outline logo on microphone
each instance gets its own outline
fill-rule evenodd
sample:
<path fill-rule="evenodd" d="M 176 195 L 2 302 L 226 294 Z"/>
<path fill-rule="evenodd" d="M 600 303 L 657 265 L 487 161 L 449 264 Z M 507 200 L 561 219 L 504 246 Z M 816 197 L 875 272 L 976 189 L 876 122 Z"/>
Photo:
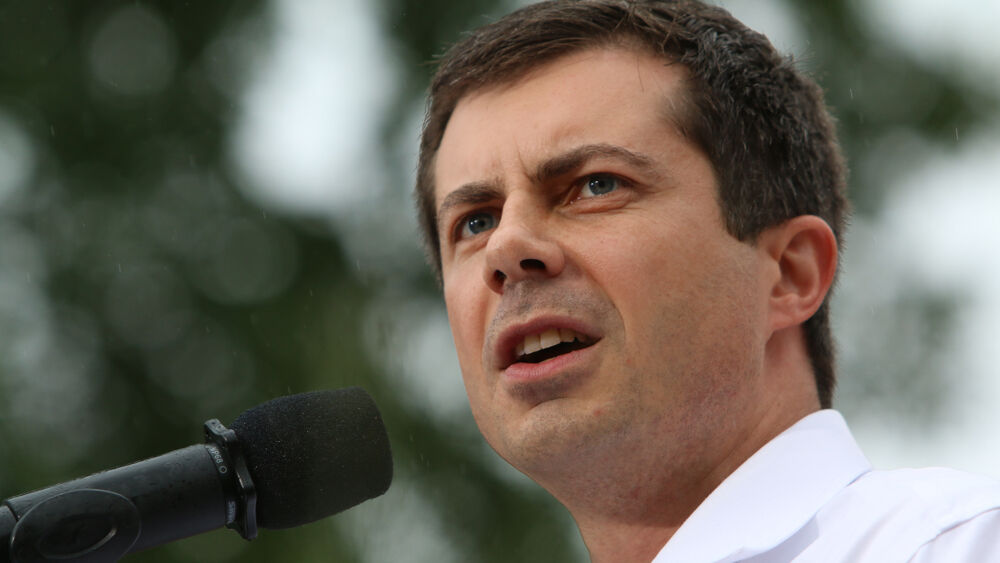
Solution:
<path fill-rule="evenodd" d="M 224 475 L 228 473 L 228 468 L 222 455 L 220 450 L 216 446 L 212 445 L 206 445 L 211 457 L 216 464 L 218 470 L 220 474 Z"/>

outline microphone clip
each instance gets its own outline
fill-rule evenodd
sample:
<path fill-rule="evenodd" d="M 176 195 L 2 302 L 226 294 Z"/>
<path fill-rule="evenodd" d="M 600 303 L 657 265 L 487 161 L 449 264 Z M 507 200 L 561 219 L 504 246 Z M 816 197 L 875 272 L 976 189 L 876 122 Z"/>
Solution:
<path fill-rule="evenodd" d="M 226 492 L 227 516 L 227 527 L 234 529 L 245 539 L 250 540 L 256 538 L 258 532 L 256 512 L 257 492 L 246 463 L 242 448 L 234 431 L 225 427 L 218 419 L 210 419 L 204 423 L 206 446 L 219 474 L 220 479 Z"/>

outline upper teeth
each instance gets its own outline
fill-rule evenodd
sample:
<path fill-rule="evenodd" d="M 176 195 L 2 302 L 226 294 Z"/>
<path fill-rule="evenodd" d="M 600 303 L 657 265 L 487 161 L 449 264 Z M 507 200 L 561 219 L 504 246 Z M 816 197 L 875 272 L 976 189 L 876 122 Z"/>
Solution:
<path fill-rule="evenodd" d="M 538 334 L 527 335 L 515 348 L 515 353 L 516 357 L 520 357 L 529 354 L 557 345 L 563 342 L 571 343 L 575 340 L 583 341 L 584 337 L 570 329 L 560 328 L 562 329 L 550 329 Z"/>

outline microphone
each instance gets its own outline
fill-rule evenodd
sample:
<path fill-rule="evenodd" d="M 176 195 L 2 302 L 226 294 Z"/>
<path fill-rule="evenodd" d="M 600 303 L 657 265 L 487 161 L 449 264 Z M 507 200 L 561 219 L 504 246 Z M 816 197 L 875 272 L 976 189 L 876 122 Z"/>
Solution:
<path fill-rule="evenodd" d="M 362 388 L 356 387 L 337 390 L 317 391 L 277 398 L 248 409 L 236 418 L 229 430 L 214 418 L 205 423 L 206 443 L 186 447 L 160 456 L 7 499 L 0 507 L 0 563 L 107 563 L 134 552 L 225 526 L 234 529 L 249 541 L 256 537 L 258 526 L 271 529 L 296 527 L 337 513 L 385 493 L 392 479 L 392 458 L 386 430 L 374 401 Z"/>

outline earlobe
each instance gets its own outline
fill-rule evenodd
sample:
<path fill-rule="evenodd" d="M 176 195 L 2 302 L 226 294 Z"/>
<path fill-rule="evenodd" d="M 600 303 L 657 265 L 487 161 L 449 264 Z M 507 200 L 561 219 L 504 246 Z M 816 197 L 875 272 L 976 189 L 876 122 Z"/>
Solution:
<path fill-rule="evenodd" d="M 771 330 L 776 331 L 805 322 L 819 309 L 830 289 L 837 269 L 838 251 L 836 238 L 828 224 L 821 218 L 810 214 L 793 218 L 762 233 L 760 244 L 777 267 L 778 276 L 773 279 L 769 301 Z"/>

